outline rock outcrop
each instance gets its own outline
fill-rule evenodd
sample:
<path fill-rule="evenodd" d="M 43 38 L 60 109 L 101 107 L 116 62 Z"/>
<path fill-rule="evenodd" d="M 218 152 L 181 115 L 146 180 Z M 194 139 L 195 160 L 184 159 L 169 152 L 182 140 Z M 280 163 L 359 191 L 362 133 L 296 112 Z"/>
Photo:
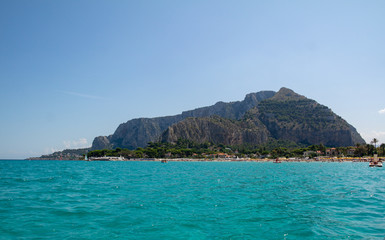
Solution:
<path fill-rule="evenodd" d="M 256 145 L 264 143 L 269 140 L 269 133 L 265 126 L 258 121 L 255 121 L 251 119 L 246 119 L 241 121 L 228 119 L 216 116 L 200 118 L 188 118 L 169 127 L 161 136 L 161 141 L 166 142 L 176 143 L 178 139 L 188 139 L 194 142 L 199 143 L 209 142 L 217 144 L 234 145 L 240 145 L 246 143 Z"/>
<path fill-rule="evenodd" d="M 111 149 L 112 147 L 112 145 L 110 141 L 111 135 L 107 137 L 105 136 L 99 136 L 94 139 L 92 145 L 91 149 L 93 150 L 102 149 Z"/>

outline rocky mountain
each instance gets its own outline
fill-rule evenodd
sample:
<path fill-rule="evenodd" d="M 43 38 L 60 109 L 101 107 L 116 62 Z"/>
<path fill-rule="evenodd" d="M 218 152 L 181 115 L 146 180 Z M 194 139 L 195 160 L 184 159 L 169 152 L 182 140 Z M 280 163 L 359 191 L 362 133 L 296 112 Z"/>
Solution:
<path fill-rule="evenodd" d="M 278 92 L 266 91 L 248 94 L 243 101 L 232 102 L 228 103 L 219 102 L 214 105 L 184 112 L 178 115 L 154 118 L 142 118 L 134 119 L 120 125 L 111 136 L 100 136 L 94 139 L 92 149 L 109 149 L 119 147 L 133 149 L 146 146 L 148 142 L 162 141 L 169 142 L 176 142 L 179 138 L 187 139 L 197 142 L 212 142 L 217 144 L 238 145 L 246 143 L 256 145 L 265 143 L 271 140 L 284 140 L 308 145 L 321 143 L 327 146 L 349 146 L 359 143 L 366 143 L 353 127 L 327 107 L 285 88 L 281 88 Z"/>
<path fill-rule="evenodd" d="M 258 145 L 274 139 L 294 142 L 308 145 L 321 143 L 327 146 L 351 146 L 357 143 L 365 143 L 361 136 L 357 133 L 356 129 L 325 106 L 319 104 L 315 101 L 300 95 L 287 88 L 283 88 L 273 96 L 257 103 L 257 105 L 245 113 L 241 119 L 237 120 L 232 120 L 220 117 L 198 118 L 189 118 L 174 124 L 167 129 L 161 136 L 161 141 L 170 142 L 175 142 L 178 138 L 188 139 L 200 143 L 206 142 L 221 143 L 229 145 L 248 144 Z"/>
<path fill-rule="evenodd" d="M 273 91 L 260 91 L 262 92 L 248 94 L 243 101 L 239 101 L 227 103 L 223 102 L 219 102 L 214 105 L 183 112 L 179 115 L 153 118 L 142 118 L 134 119 L 120 125 L 112 135 L 108 136 L 100 136 L 95 138 L 91 148 L 92 150 L 101 149 L 109 149 L 118 147 L 131 149 L 135 149 L 138 147 L 145 147 L 149 141 L 158 141 L 161 135 L 168 127 L 189 117 L 207 117 L 216 115 L 228 119 L 232 119 L 234 120 L 242 118 L 246 112 L 257 105 L 261 101 L 273 97 L 276 93 Z"/>

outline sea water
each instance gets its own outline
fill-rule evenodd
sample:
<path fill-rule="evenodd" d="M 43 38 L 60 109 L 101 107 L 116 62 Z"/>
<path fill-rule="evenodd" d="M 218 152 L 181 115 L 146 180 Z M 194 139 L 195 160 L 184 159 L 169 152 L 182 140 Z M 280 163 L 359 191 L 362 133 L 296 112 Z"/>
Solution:
<path fill-rule="evenodd" d="M 367 163 L 286 163 L 230 162 L 171 162 L 164 164 L 157 162 L 95 162 L 73 161 L 0 161 L 0 239 L 385 239 L 385 170 L 378 168 L 369 168 Z"/>

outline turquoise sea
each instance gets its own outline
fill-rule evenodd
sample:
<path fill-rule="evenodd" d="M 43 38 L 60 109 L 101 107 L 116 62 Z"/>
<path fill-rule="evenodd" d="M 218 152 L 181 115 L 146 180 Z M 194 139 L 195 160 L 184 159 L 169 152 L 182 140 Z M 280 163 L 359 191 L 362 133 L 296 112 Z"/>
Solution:
<path fill-rule="evenodd" d="M 0 161 L 0 239 L 385 239 L 385 168 L 369 168 L 367 163 L 283 163 L 279 164 L 250 162 L 171 162 L 164 164 L 157 162 L 93 162 L 71 161 Z"/>

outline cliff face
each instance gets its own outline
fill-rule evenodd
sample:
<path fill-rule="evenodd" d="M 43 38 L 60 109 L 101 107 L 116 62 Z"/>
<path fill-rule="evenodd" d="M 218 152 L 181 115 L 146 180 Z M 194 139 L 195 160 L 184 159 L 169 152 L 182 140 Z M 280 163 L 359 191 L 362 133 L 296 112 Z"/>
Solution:
<path fill-rule="evenodd" d="M 94 139 L 92 145 L 92 150 L 101 149 L 110 149 L 112 147 L 110 142 L 111 134 L 109 137 L 103 136 L 99 136 Z"/>
<path fill-rule="evenodd" d="M 357 143 L 366 143 L 353 127 L 340 117 L 335 114 L 327 107 L 319 104 L 315 101 L 295 93 L 289 89 L 283 88 L 272 97 L 259 102 L 256 106 L 245 113 L 241 120 L 236 121 L 217 117 L 215 118 L 188 118 L 169 127 L 163 134 L 161 138 L 162 141 L 173 142 L 180 138 L 185 138 L 199 143 L 207 141 L 232 145 L 245 144 L 259 144 L 267 142 L 270 138 L 280 140 L 285 140 L 308 145 L 321 143 L 327 146 L 351 146 Z"/>
<path fill-rule="evenodd" d="M 163 131 L 169 126 L 177 122 L 182 120 L 181 116 L 168 116 L 170 117 L 150 118 L 144 118 L 134 119 L 120 125 L 112 136 L 110 141 L 113 147 L 122 147 L 130 149 L 135 149 L 138 147 L 145 147 L 149 141 L 156 141 Z"/>
<path fill-rule="evenodd" d="M 236 121 L 215 116 L 211 117 L 199 118 L 189 118 L 177 123 L 174 125 L 169 127 L 161 136 L 161 141 L 174 143 L 179 139 L 188 139 L 198 143 L 211 142 L 216 144 L 235 145 L 240 145 L 244 143 L 261 144 L 268 141 L 269 133 L 263 125 L 252 121 Z"/>
<path fill-rule="evenodd" d="M 103 136 L 95 138 L 92 145 L 92 149 L 114 148 L 119 147 L 124 148 L 135 149 L 138 147 L 145 147 L 149 141 L 157 141 L 162 134 L 168 127 L 189 117 L 206 117 L 215 115 L 230 119 L 240 119 L 249 110 L 257 105 L 261 101 L 274 96 L 275 92 L 273 91 L 260 91 L 262 92 L 248 94 L 243 101 L 232 102 L 228 103 L 223 102 L 219 102 L 214 105 L 184 112 L 178 115 L 172 116 L 153 118 L 144 118 L 134 119 L 120 125 L 112 135 L 104 138 Z"/>

